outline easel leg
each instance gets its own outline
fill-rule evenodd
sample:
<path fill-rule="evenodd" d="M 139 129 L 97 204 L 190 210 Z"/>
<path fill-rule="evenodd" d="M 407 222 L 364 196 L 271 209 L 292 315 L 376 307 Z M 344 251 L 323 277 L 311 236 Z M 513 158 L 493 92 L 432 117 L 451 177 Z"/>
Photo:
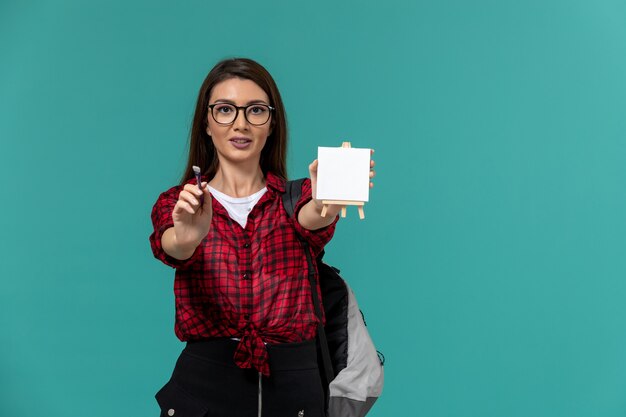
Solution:
<path fill-rule="evenodd" d="M 322 209 L 321 214 L 322 217 L 326 217 L 328 206 L 329 205 L 324 204 Z"/>
<path fill-rule="evenodd" d="M 359 205 L 358 208 L 359 217 L 361 220 L 365 218 L 364 211 L 364 209 L 362 205 Z"/>
<path fill-rule="evenodd" d="M 341 217 L 343 218 L 347 217 L 346 216 L 347 211 L 346 206 L 342 206 L 341 211 Z"/>

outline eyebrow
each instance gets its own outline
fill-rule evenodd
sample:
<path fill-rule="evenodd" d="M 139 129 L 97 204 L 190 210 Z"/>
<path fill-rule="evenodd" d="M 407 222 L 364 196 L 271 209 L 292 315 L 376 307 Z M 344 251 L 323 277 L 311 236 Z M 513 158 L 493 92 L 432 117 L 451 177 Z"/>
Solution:
<path fill-rule="evenodd" d="M 247 102 L 245 105 L 257 104 L 261 104 L 268 105 L 268 106 L 270 105 L 263 100 L 257 99 L 256 100 L 252 100 Z M 231 104 L 236 106 L 236 104 L 234 101 L 226 99 L 218 99 L 214 101 L 216 102 L 214 103 L 224 103 Z"/>

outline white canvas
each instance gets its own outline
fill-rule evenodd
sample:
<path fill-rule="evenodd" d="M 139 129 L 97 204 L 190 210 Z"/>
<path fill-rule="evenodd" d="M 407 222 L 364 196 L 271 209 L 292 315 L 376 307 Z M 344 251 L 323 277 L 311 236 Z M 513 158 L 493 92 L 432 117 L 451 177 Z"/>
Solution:
<path fill-rule="evenodd" d="M 317 200 L 342 200 L 360 202 L 367 202 L 369 197 L 370 149 L 357 148 L 327 147 L 318 147 L 318 164 Z"/>

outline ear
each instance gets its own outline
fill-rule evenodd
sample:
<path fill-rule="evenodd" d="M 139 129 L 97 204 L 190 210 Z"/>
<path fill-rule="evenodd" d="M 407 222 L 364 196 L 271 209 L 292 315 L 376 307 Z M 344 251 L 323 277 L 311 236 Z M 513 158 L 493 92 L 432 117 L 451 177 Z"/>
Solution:
<path fill-rule="evenodd" d="M 208 136 L 210 137 L 212 136 L 211 133 L 209 126 L 207 125 L 205 130 Z"/>

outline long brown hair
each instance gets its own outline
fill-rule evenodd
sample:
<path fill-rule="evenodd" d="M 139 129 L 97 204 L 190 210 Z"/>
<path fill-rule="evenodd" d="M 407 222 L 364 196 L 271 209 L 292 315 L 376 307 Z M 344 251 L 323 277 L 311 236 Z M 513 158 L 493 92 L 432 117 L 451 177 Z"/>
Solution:
<path fill-rule="evenodd" d="M 275 108 L 272 118 L 272 132 L 268 138 L 261 154 L 260 163 L 264 175 L 270 172 L 286 180 L 287 125 L 283 102 L 275 82 L 267 70 L 254 60 L 243 58 L 232 58 L 223 60 L 214 66 L 205 79 L 200 89 L 190 132 L 190 144 L 188 162 L 181 180 L 181 185 L 194 177 L 192 166 L 197 164 L 203 171 L 203 175 L 211 180 L 216 173 L 219 163 L 217 155 L 210 136 L 206 132 L 209 100 L 213 87 L 217 84 L 230 78 L 240 78 L 253 81 L 268 95 L 271 106 Z"/>

